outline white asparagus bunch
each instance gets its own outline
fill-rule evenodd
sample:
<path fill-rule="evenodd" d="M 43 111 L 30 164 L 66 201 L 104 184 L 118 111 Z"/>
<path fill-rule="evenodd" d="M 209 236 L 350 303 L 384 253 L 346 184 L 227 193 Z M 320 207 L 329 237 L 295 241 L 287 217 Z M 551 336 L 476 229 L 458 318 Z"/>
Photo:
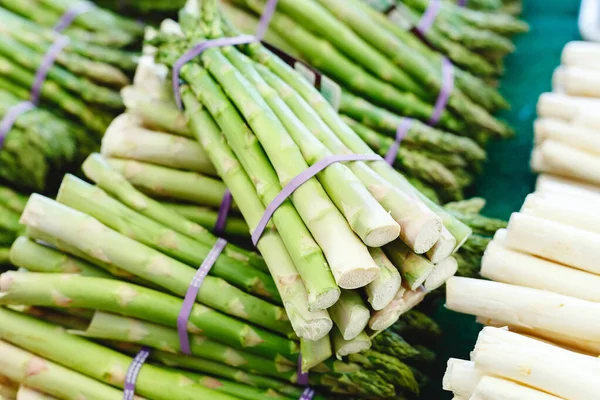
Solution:
<path fill-rule="evenodd" d="M 554 71 L 553 78 L 553 89 L 573 96 L 596 97 L 600 97 L 600 77 L 598 77 L 598 70 L 576 66 L 560 66 Z"/>
<path fill-rule="evenodd" d="M 531 167 L 536 172 L 540 172 L 549 173 L 598 185 L 600 185 L 600 157 L 594 155 L 574 148 L 555 140 L 546 140 L 540 145 L 535 147 L 531 159 Z"/>
<path fill-rule="evenodd" d="M 579 41 L 571 41 L 563 49 L 561 57 L 561 61 L 563 65 L 592 69 L 600 69 L 600 45 L 591 42 Z"/>
<path fill-rule="evenodd" d="M 442 381 L 442 386 L 444 390 L 453 392 L 456 396 L 460 396 L 468 399 L 472 395 L 480 381 L 485 375 L 484 371 L 477 369 L 474 362 L 460 359 L 450 358 L 447 363 L 447 368 Z"/>
<path fill-rule="evenodd" d="M 587 198 L 585 199 L 600 201 L 600 187 L 582 182 L 549 174 L 540 174 L 537 179 L 536 184 L 536 192 L 544 194 L 558 194 L 567 195 L 570 197 Z"/>
<path fill-rule="evenodd" d="M 560 398 L 516 383 L 509 380 L 496 378 L 488 376 L 483 376 L 469 400 L 521 400 L 525 399 L 530 400 L 560 400 Z"/>

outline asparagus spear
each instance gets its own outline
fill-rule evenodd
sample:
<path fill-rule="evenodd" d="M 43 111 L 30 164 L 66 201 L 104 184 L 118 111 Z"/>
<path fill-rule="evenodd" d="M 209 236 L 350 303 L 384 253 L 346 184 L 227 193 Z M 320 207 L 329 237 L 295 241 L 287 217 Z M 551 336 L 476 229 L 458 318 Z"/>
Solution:
<path fill-rule="evenodd" d="M 0 334 L 2 339 L 33 353 L 68 368 L 72 368 L 82 374 L 105 383 L 118 387 L 123 389 L 126 372 L 131 363 L 132 359 L 102 346 L 59 330 L 55 326 L 4 308 L 0 308 Z M 174 395 L 179 399 L 207 398 L 225 400 L 234 400 L 235 398 L 203 387 L 196 384 L 192 384 L 180 374 L 168 371 L 146 364 L 140 371 L 136 385 L 136 390 L 141 396 L 158 399 L 172 399 Z M 115 390 L 118 399 L 122 398 L 122 392 Z M 112 398 L 99 396 L 98 399 Z"/>
<path fill-rule="evenodd" d="M 93 400 L 113 400 L 122 399 L 122 393 L 118 390 L 75 371 L 63 367 L 10 344 L 5 341 L 0 340 L 0 372 L 14 381 L 59 397 L 66 400 L 75 400 L 82 397 Z"/>
<path fill-rule="evenodd" d="M 155 250 L 106 227 L 94 218 L 37 194 L 33 194 L 21 218 L 21 222 L 76 248 L 88 256 L 116 266 L 132 273 L 180 296 L 185 296 L 196 270 Z M 198 295 L 198 300 L 221 311 L 245 320 L 251 321 L 285 335 L 291 334 L 292 330 L 284 310 L 265 301 L 247 294 L 219 278 L 208 276 L 204 281 Z M 69 219 L 70 223 L 66 226 L 62 221 Z M 87 232 L 82 237 L 81 232 Z M 128 248 L 124 253 L 123 248 Z"/>
<path fill-rule="evenodd" d="M 116 231 L 193 267 L 199 266 L 208 255 L 211 248 L 166 227 L 128 208 L 98 188 L 88 184 L 71 175 L 65 175 L 57 196 L 57 201 L 68 206 L 92 216 Z M 222 254 L 216 261 L 210 272 L 213 275 L 219 277 L 249 293 L 268 299 L 275 303 L 282 303 L 272 278 L 265 274 L 250 267 L 247 263 L 231 258 Z"/>
<path fill-rule="evenodd" d="M 103 138 L 101 151 L 104 157 L 115 157 L 136 160 L 178 169 L 193 171 L 209 175 L 215 175 L 214 167 L 210 163 L 205 153 L 197 143 L 189 139 L 161 132 L 149 130 L 142 127 L 140 119 L 131 114 L 123 113 L 113 120 L 107 129 Z"/>
<path fill-rule="evenodd" d="M 374 259 L 380 267 L 381 273 L 379 277 L 365 288 L 369 303 L 374 310 L 380 310 L 389 304 L 399 289 L 401 284 L 401 277 L 398 270 L 387 257 L 383 251 L 379 248 L 370 248 L 369 251 Z"/>
<path fill-rule="evenodd" d="M 392 326 L 391 330 L 411 341 L 414 339 L 419 342 L 430 341 L 436 340 L 443 334 L 438 324 L 425 314 L 417 310 L 412 310 L 403 314 L 398 321 Z"/>
<path fill-rule="evenodd" d="M 426 293 L 424 288 L 421 287 L 416 290 L 408 290 L 401 288 L 390 304 L 383 309 L 378 311 L 373 314 L 369 322 L 369 327 L 374 331 L 378 331 L 386 329 L 395 323 L 402 314 L 410 310 L 423 300 Z"/>
<path fill-rule="evenodd" d="M 412 346 L 401 337 L 401 336 L 390 330 L 386 330 L 372 338 L 372 347 L 375 351 L 393 356 L 401 360 L 410 360 L 417 357 L 419 354 L 419 350 Z"/>
<path fill-rule="evenodd" d="M 182 216 L 208 229 L 213 229 L 218 219 L 218 212 L 212 208 L 197 206 L 188 204 L 161 202 L 162 205 L 176 212 Z M 245 236 L 249 236 L 249 228 L 246 222 L 238 217 L 234 216 L 228 216 L 224 231 L 226 234 L 243 237 Z"/>
<path fill-rule="evenodd" d="M 503 220 L 486 217 L 478 214 L 465 214 L 458 211 L 449 210 L 449 212 L 454 216 L 472 228 L 474 233 L 479 235 L 492 236 L 498 229 L 502 229 L 507 227 L 507 222 Z"/>
<path fill-rule="evenodd" d="M 394 265 L 399 266 L 403 281 L 412 290 L 414 290 L 421 286 L 425 280 L 434 269 L 434 265 L 424 257 L 414 253 L 405 245 L 401 241 L 396 241 L 385 246 L 384 250 L 387 255 Z"/>
<path fill-rule="evenodd" d="M 82 168 L 86 176 L 104 190 L 132 209 L 160 223 L 165 226 L 207 245 L 213 247 L 217 239 L 201 226 L 186 219 L 175 212 L 164 207 L 158 202 L 146 196 L 134 188 L 122 175 L 117 172 L 98 154 L 91 154 L 83 163 Z M 222 253 L 235 259 L 247 261 L 254 267 L 261 270 L 267 270 L 264 261 L 255 253 L 244 250 L 228 244 Z"/>
<path fill-rule="evenodd" d="M 449 211 L 455 211 L 459 212 L 463 214 L 479 214 L 486 204 L 485 199 L 478 197 L 474 197 L 472 198 L 460 201 L 447 203 L 444 206 L 445 209 Z"/>
<path fill-rule="evenodd" d="M 368 336 L 364 331 L 351 340 L 345 340 L 341 332 L 335 327 L 332 332 L 332 339 L 336 357 L 340 360 L 344 357 L 353 354 L 362 352 L 369 349 L 371 346 L 371 341 Z"/>
<path fill-rule="evenodd" d="M 337 207 L 341 211 L 353 230 L 368 246 L 378 247 L 395 239 L 399 236 L 400 227 L 389 215 L 348 167 L 339 163 L 331 165 L 316 176 Z M 258 90 L 268 105 L 283 123 L 290 136 L 299 148 L 308 164 L 313 165 L 322 159 L 333 155 L 310 131 L 285 103 L 276 91 L 270 87 L 256 70 L 251 60 L 233 48 L 227 47 L 222 51 L 233 64 Z"/>
<path fill-rule="evenodd" d="M 367 325 L 370 315 L 369 309 L 365 305 L 360 295 L 357 291 L 343 290 L 341 296 L 337 303 L 332 306 L 329 310 L 332 319 L 341 333 L 343 338 L 348 341 L 353 339 L 361 333 Z"/>
<path fill-rule="evenodd" d="M 116 313 L 174 328 L 177 326 L 177 317 L 183 301 L 170 295 L 124 282 L 72 275 L 56 274 L 45 274 L 8 272 L 1 276 L 0 283 L 3 296 L 1 300 L 2 304 L 17 304 L 56 307 L 83 308 Z M 287 358 L 295 361 L 298 351 L 298 344 L 275 334 L 254 326 L 249 325 L 204 306 L 196 304 L 188 322 L 188 332 L 193 333 L 202 332 L 208 337 L 217 338 L 221 342 L 236 348 L 246 349 L 249 353 L 261 355 L 268 359 L 277 360 L 283 364 Z"/>
<path fill-rule="evenodd" d="M 36 391 L 25 386 L 20 386 L 18 391 L 16 395 L 18 399 L 23 400 L 55 400 L 57 399 L 46 394 Z"/>
<path fill-rule="evenodd" d="M 305 258 L 293 258 L 299 253 L 287 251 L 282 236 L 269 225 L 256 245 L 265 258 L 270 272 L 280 293 L 285 308 L 294 329 L 300 337 L 311 337 L 316 338 L 324 335 L 330 330 L 332 323 L 325 311 L 314 311 L 310 305 L 333 301 L 326 297 L 333 293 L 335 302 L 339 297 L 339 289 L 331 281 L 305 280 L 299 279 L 299 271 L 308 272 L 308 268 L 314 265 L 319 266 L 313 262 L 323 259 L 319 252 L 311 258 L 308 252 Z M 265 209 L 251 182 L 231 150 L 222 139 L 218 127 L 208 112 L 203 108 L 187 86 L 183 86 L 182 93 L 186 108 L 191 115 L 193 129 L 221 176 L 229 187 L 234 198 L 243 199 L 240 203 L 241 211 L 249 226 L 255 226 L 262 217 Z M 310 277 L 319 276 L 316 270 L 312 270 Z M 288 240 L 293 237 L 290 232 L 285 236 Z M 316 329 L 310 329 L 311 325 Z"/>
<path fill-rule="evenodd" d="M 410 393 L 415 395 L 419 395 L 419 386 L 411 369 L 405 363 L 394 357 L 371 350 L 366 351 L 349 355 L 349 360 L 358 363 L 368 369 L 372 369 L 384 376 L 392 379 L 392 383 L 404 393 Z"/>

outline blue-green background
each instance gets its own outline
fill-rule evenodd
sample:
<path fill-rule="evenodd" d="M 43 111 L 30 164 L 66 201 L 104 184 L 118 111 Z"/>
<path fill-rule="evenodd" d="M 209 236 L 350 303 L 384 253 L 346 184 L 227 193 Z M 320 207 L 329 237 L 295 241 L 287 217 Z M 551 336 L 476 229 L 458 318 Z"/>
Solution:
<path fill-rule="evenodd" d="M 488 151 L 489 159 L 484 173 L 477 183 L 476 194 L 487 199 L 486 215 L 508 219 L 511 213 L 519 209 L 526 195 L 533 190 L 535 180 L 529 169 L 529 159 L 532 147 L 533 133 L 533 124 L 536 114 L 536 103 L 540 94 L 551 90 L 552 71 L 560 64 L 560 55 L 563 47 L 568 41 L 580 39 L 577 24 L 577 18 L 580 0 L 524 0 L 524 10 L 523 17 L 531 26 L 530 32 L 515 37 L 516 51 L 506 59 L 506 72 L 501 83 L 501 90 L 512 105 L 511 110 L 499 114 L 515 128 L 517 133 L 514 139 L 490 145 Z M 468 359 L 480 328 L 474 321 L 473 317 L 457 314 L 440 307 L 434 315 L 445 331 L 444 337 L 437 345 L 438 359 L 431 386 L 424 394 L 423 398 L 429 400 L 452 398 L 449 393 L 441 391 L 441 377 L 445 368 L 445 361 L 450 357 Z"/>

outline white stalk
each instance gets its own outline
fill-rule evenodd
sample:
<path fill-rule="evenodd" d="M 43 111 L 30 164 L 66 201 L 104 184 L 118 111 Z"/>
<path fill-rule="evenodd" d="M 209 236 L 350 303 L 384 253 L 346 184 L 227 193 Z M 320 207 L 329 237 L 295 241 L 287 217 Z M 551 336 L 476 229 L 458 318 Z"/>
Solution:
<path fill-rule="evenodd" d="M 600 69 L 600 47 L 597 43 L 582 41 L 571 41 L 565 45 L 562 51 L 561 59 L 561 63 L 567 66 L 575 66 L 587 68 L 596 68 Z"/>
<path fill-rule="evenodd" d="M 600 234 L 593 233 L 585 230 L 537 217 L 520 213 L 513 213 L 508 223 L 505 247 L 530 254 L 586 271 L 598 274 L 600 270 Z"/>
<path fill-rule="evenodd" d="M 133 114 L 124 113 L 113 120 L 107 129 L 102 140 L 101 154 L 106 158 L 113 157 L 129 159 L 151 163 L 173 168 L 193 171 L 212 175 L 216 175 L 216 171 L 205 152 L 197 141 L 162 132 L 153 131 L 142 127 L 141 119 Z"/>
<path fill-rule="evenodd" d="M 407 312 L 421 302 L 424 298 L 427 292 L 425 288 L 421 287 L 415 290 L 406 290 L 402 286 L 390 304 L 381 310 L 374 313 L 369 320 L 369 326 L 373 331 L 378 331 L 386 329 L 395 323 L 403 313 Z"/>
<path fill-rule="evenodd" d="M 471 355 L 472 359 L 478 367 L 494 375 L 509 379 L 565 399 L 595 399 L 600 391 L 600 381 L 597 377 L 600 373 L 600 360 L 594 357 L 579 354 L 502 329 L 486 327 L 480 333 L 474 350 Z"/>
<path fill-rule="evenodd" d="M 600 304 L 546 291 L 502 283 L 477 279 L 454 277 L 448 280 L 446 284 L 446 307 L 454 311 L 460 312 L 504 322 L 510 325 L 527 327 L 533 329 L 540 329 L 566 336 L 577 340 L 600 341 Z"/>
<path fill-rule="evenodd" d="M 435 265 L 433 272 L 428 276 L 424 283 L 424 287 L 429 291 L 432 291 L 440 287 L 451 277 L 455 275 L 458 269 L 458 262 L 454 257 L 450 256 L 442 261 Z"/>
<path fill-rule="evenodd" d="M 496 378 L 488 376 L 484 376 L 480 381 L 475 391 L 469 400 L 521 400 L 525 399 L 530 400 L 560 400 L 560 398 L 516 383 L 508 380 Z"/>
<path fill-rule="evenodd" d="M 364 331 L 354 338 L 350 340 L 345 340 L 342 335 L 338 328 L 334 328 L 332 331 L 332 340 L 336 358 L 340 360 L 344 357 L 350 354 L 360 353 L 360 352 L 368 350 L 371 346 L 371 341 L 368 335 Z"/>
<path fill-rule="evenodd" d="M 477 369 L 474 362 L 460 359 L 450 358 L 447 363 L 447 368 L 443 377 L 442 384 L 443 389 L 447 391 L 452 391 L 456 395 L 461 396 L 468 399 L 472 395 L 480 380 L 485 375 L 483 371 Z"/>
<path fill-rule="evenodd" d="M 593 185 L 571 179 L 549 174 L 542 174 L 538 176 L 536 183 L 536 191 L 543 193 L 557 193 L 571 196 L 586 198 L 590 200 L 600 201 L 600 186 Z"/>
<path fill-rule="evenodd" d="M 561 66 L 554 71 L 553 78 L 553 88 L 572 96 L 600 97 L 600 78 L 598 75 L 598 70 L 587 68 L 583 68 L 579 66 Z"/>
<path fill-rule="evenodd" d="M 582 271 L 506 248 L 494 240 L 488 246 L 482 259 L 481 268 L 481 276 L 495 281 L 553 292 L 589 301 L 600 302 L 600 276 Z"/>
<path fill-rule="evenodd" d="M 600 234 L 600 216 L 597 212 L 597 203 L 584 198 L 574 197 L 568 195 L 556 194 L 533 193 L 527 196 L 525 201 L 520 211 L 521 213 L 534 216 L 561 223 L 592 232 Z"/>
<path fill-rule="evenodd" d="M 547 140 L 552 140 L 576 149 L 597 155 L 600 154 L 600 131 L 595 130 L 585 127 L 577 126 L 569 123 L 562 120 L 550 118 L 542 118 L 536 120 L 534 125 L 535 139 L 535 143 L 539 145 Z"/>
<path fill-rule="evenodd" d="M 540 97 L 537 104 L 537 113 L 540 118 L 546 117 L 564 119 L 562 120 L 571 121 L 576 119 L 583 113 L 595 112 L 600 106 L 600 99 L 571 96 L 560 93 L 543 93 Z"/>
<path fill-rule="evenodd" d="M 534 171 L 554 174 L 583 181 L 591 184 L 600 185 L 600 156 L 592 154 L 576 149 L 554 140 L 547 140 L 535 148 L 532 155 L 531 167 Z"/>
<path fill-rule="evenodd" d="M 369 303 L 374 310 L 380 310 L 387 306 L 393 299 L 400 288 L 401 282 L 401 277 L 399 271 L 391 262 L 380 248 L 369 248 L 369 252 L 379 267 L 380 269 L 380 276 L 364 288 L 367 295 Z"/>
<path fill-rule="evenodd" d="M 574 339 L 570 337 L 546 330 L 540 329 L 535 329 L 524 326 L 511 325 L 505 322 L 478 316 L 477 317 L 477 323 L 487 326 L 491 326 L 500 328 L 507 327 L 511 331 L 532 337 L 543 339 L 549 342 L 559 344 L 565 348 L 582 353 L 594 356 L 600 356 L 600 341 L 593 341 L 581 339 Z"/>
<path fill-rule="evenodd" d="M 456 240 L 448 230 L 446 227 L 442 227 L 440 237 L 434 245 L 426 254 L 429 260 L 436 264 L 447 258 L 452 255 L 457 244 Z"/>

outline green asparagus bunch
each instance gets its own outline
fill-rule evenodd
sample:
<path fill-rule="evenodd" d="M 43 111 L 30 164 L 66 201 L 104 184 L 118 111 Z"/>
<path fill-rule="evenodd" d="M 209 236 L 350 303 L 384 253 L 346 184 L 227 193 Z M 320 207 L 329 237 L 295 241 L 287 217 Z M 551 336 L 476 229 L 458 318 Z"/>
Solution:
<path fill-rule="evenodd" d="M 19 217 L 23 210 L 27 200 L 26 196 L 13 190 L 8 187 L 0 185 L 0 272 L 8 269 L 11 265 L 9 257 L 10 248 L 15 239 L 24 231 L 24 227 L 19 222 Z"/>

